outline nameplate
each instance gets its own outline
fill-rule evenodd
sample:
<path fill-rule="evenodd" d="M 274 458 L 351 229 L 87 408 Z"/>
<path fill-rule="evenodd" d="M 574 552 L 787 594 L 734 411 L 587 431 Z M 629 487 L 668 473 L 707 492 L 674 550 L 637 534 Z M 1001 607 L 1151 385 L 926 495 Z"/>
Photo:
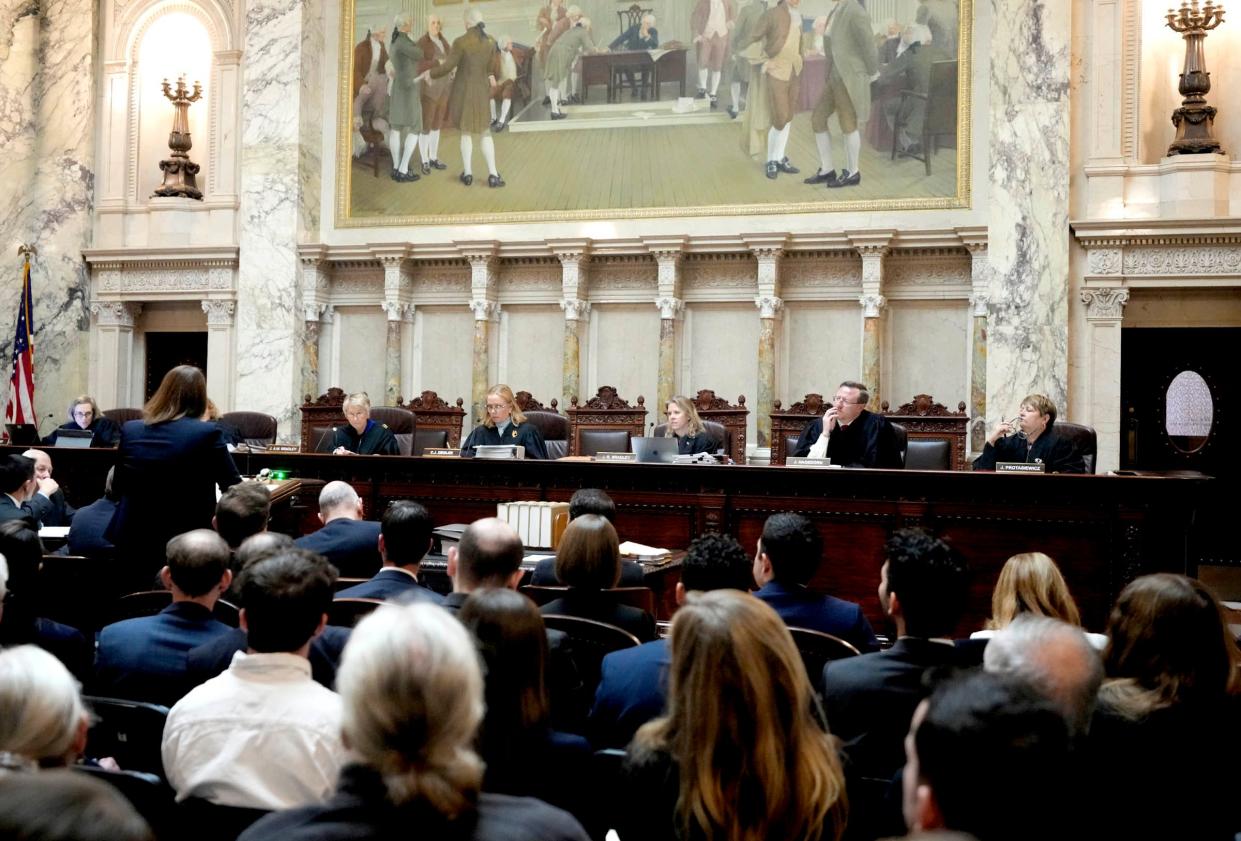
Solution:
<path fill-rule="evenodd" d="M 833 467 L 829 458 L 795 457 L 786 457 L 786 466 L 798 468 L 829 468 Z"/>
<path fill-rule="evenodd" d="M 595 454 L 595 461 L 604 462 L 623 462 L 632 463 L 637 461 L 637 454 L 632 452 L 599 452 Z"/>
<path fill-rule="evenodd" d="M 1033 473 L 1045 473 L 1045 464 L 1040 463 L 1010 462 L 997 462 L 996 467 L 996 472 Z"/>
<path fill-rule="evenodd" d="M 273 443 L 261 448 L 250 448 L 256 451 L 283 453 L 298 453 L 300 450 L 299 445 L 287 443 Z"/>
<path fill-rule="evenodd" d="M 422 454 L 427 457 L 448 458 L 460 458 L 460 450 L 452 448 L 426 448 Z"/>

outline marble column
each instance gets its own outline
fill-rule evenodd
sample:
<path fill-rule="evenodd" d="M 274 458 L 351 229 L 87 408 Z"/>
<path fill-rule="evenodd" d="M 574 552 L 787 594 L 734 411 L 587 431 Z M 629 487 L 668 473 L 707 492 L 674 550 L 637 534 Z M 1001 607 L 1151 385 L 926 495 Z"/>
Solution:
<path fill-rule="evenodd" d="M 1103 473 L 1118 468 L 1122 441 L 1121 416 L 1121 337 L 1124 308 L 1129 298 L 1129 289 L 1121 287 L 1084 288 L 1079 295 L 1085 305 L 1088 328 L 1087 341 L 1087 369 L 1089 402 L 1088 411 L 1075 413 L 1074 420 L 1081 417 L 1095 429 L 1097 438 L 1097 455 L 1096 472 Z"/>
<path fill-rule="evenodd" d="M 1068 373 L 1070 45 L 1071 4 L 1024 0 L 992 0 L 992 34 L 986 55 L 990 55 L 990 159 L 987 237 L 991 276 L 987 333 L 986 411 L 994 417 L 1017 410 L 1020 400 L 1031 391 L 1048 395 L 1065 415 Z"/>
<path fill-rule="evenodd" d="M 589 320 L 590 305 L 587 299 L 588 287 L 587 269 L 589 264 L 589 243 L 585 240 L 552 242 L 552 249 L 560 261 L 562 269 L 562 298 L 559 305 L 564 313 L 565 319 L 562 354 L 562 388 L 560 400 L 566 406 L 574 396 L 582 397 L 581 386 L 581 340 L 583 331 Z"/>
<path fill-rule="evenodd" d="M 387 317 L 387 328 L 385 350 L 385 405 L 394 406 L 400 396 L 403 378 L 402 363 L 402 338 L 404 331 L 404 313 L 412 293 L 412 278 L 402 255 L 380 257 L 384 272 L 384 289 L 385 299 L 382 305 Z"/>
<path fill-rule="evenodd" d="M 668 402 L 677 392 L 676 376 L 679 339 L 679 326 L 682 322 L 685 308 L 681 295 L 681 282 L 680 271 L 683 252 L 684 237 L 671 241 L 648 241 L 647 245 L 657 262 L 657 295 L 654 306 L 659 310 L 661 320 L 658 365 L 657 402 L 658 411 L 661 415 Z"/>
<path fill-rule="evenodd" d="M 319 380 L 319 347 L 321 335 L 321 319 L 327 309 L 330 281 L 330 266 L 326 258 L 326 249 L 321 246 L 308 246 L 299 250 L 302 273 L 302 349 L 300 383 L 300 398 L 308 403 L 322 393 Z"/>
<path fill-rule="evenodd" d="M 761 448 L 770 447 L 770 417 L 776 397 L 776 321 L 783 308 L 783 301 L 780 297 L 780 262 L 784 253 L 783 247 L 769 244 L 750 244 L 750 249 L 757 261 L 756 287 L 757 293 L 754 302 L 759 311 L 760 325 L 757 353 L 757 399 L 755 421 L 755 438 L 757 446 Z"/>
<path fill-rule="evenodd" d="M 23 267 L 15 248 L 24 243 L 36 248 L 31 261 L 35 373 L 35 410 L 44 415 L 53 411 L 59 418 L 70 400 L 87 387 L 88 376 L 95 376 L 99 362 L 89 360 L 90 282 L 81 251 L 91 244 L 95 172 L 96 72 L 93 49 L 98 41 L 98 13 L 92 0 L 62 0 L 36 3 L 29 0 L 0 0 L 0 161 L 0 281 L 10 302 L 16 301 Z M 14 321 L 10 305 L 0 327 L 0 358 L 11 358 Z M 98 373 L 114 390 L 117 379 L 128 384 L 129 369 Z M 0 404 L 8 399 L 8 377 L 0 381 Z"/>
<path fill-rule="evenodd" d="M 862 243 L 855 242 L 855 248 L 862 260 L 862 292 L 858 299 L 862 309 L 861 381 L 868 386 L 870 405 L 873 411 L 879 411 L 883 397 L 882 370 L 882 357 L 885 299 L 883 294 L 884 262 L 889 250 L 888 241 L 891 235 L 886 233 L 876 239 L 869 237 Z"/>
<path fill-rule="evenodd" d="M 136 321 L 142 310 L 142 304 L 115 302 L 95 302 L 90 309 L 95 316 L 97 329 L 95 374 L 93 386 L 95 399 L 103 410 L 140 404 L 142 395 L 131 389 L 130 375 L 133 369 L 133 333 Z"/>
<path fill-rule="evenodd" d="M 486 393 L 491 383 L 492 372 L 491 367 L 494 326 L 500 319 L 500 306 L 496 299 L 497 269 L 496 248 L 493 244 L 484 250 L 469 252 L 465 254 L 471 268 L 471 298 L 468 304 L 474 317 L 473 354 L 470 427 L 481 423 L 485 412 Z"/>
<path fill-rule="evenodd" d="M 201 306 L 207 321 L 207 387 L 208 393 L 221 412 L 231 411 L 236 408 L 233 403 L 234 329 L 235 302 L 231 300 L 203 300 Z"/>
<path fill-rule="evenodd" d="M 971 345 L 969 403 L 970 425 L 970 448 L 972 452 L 981 452 L 987 438 L 987 338 L 990 279 L 986 243 L 967 243 L 966 247 L 971 256 L 971 294 L 969 300 L 971 315 L 970 335 Z"/>
<path fill-rule="evenodd" d="M 322 142 L 321 71 L 323 33 L 321 0 L 245 0 L 244 74 L 241 109 L 239 231 L 236 407 L 265 412 L 278 418 L 280 440 L 293 439 L 299 426 L 298 408 L 304 393 L 303 363 L 305 316 L 302 306 L 298 243 L 319 239 L 320 158 Z"/>

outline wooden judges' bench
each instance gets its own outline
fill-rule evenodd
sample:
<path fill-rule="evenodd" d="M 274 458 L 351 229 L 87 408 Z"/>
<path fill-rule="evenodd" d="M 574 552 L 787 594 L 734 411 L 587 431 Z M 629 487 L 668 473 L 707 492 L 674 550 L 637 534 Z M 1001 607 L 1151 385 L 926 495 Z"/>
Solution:
<path fill-rule="evenodd" d="M 350 481 L 365 499 L 367 515 L 377 519 L 389 499 L 414 498 L 427 505 L 437 523 L 465 522 L 494 514 L 497 502 L 523 499 L 564 501 L 582 486 L 604 488 L 618 504 L 617 528 L 623 538 L 679 550 L 704 531 L 718 530 L 736 536 L 747 552 L 752 552 L 768 515 L 792 510 L 812 518 L 824 536 L 826 560 L 811 585 L 860 603 L 877 630 L 887 627 L 876 596 L 884 540 L 896 528 L 920 525 L 950 540 L 968 560 L 974 574 L 968 613 L 958 631 L 978 629 L 989 613 L 991 591 L 1003 562 L 1015 552 L 1044 550 L 1058 561 L 1092 631 L 1102 629 L 1115 595 L 1130 579 L 1157 570 L 1196 573 L 1193 516 L 1213 480 L 1195 473 L 1166 476 L 1026 475 L 994 473 L 799 469 L 759 466 L 699 466 L 316 455 L 289 453 L 236 454 L 239 470 L 248 476 L 265 467 L 309 479 Z M 57 480 L 65 484 L 71 504 L 84 505 L 102 492 L 104 478 L 116 455 L 113 450 L 52 448 Z"/>

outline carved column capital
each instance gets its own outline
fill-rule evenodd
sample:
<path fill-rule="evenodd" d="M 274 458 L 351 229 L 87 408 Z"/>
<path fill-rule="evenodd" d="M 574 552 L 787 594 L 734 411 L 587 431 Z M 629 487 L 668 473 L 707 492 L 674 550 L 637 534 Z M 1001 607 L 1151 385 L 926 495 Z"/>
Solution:
<path fill-rule="evenodd" d="M 663 248 L 652 252 L 657 264 L 657 288 L 659 297 L 674 298 L 679 298 L 681 291 L 681 267 L 684 255 L 680 248 L 674 249 Z"/>
<path fill-rule="evenodd" d="M 559 304 L 564 313 L 566 321 L 584 321 L 588 319 L 591 307 L 590 302 L 582 299 L 567 298 L 560 301 Z"/>
<path fill-rule="evenodd" d="M 863 309 L 863 314 L 864 318 L 880 318 L 883 309 L 886 305 L 886 299 L 883 295 L 875 294 L 862 294 L 858 299 Z"/>
<path fill-rule="evenodd" d="M 413 324 L 415 320 L 415 304 L 409 303 L 402 306 L 401 317 L 402 323 Z"/>
<path fill-rule="evenodd" d="M 1089 321 L 1118 321 L 1123 319 L 1123 312 L 1129 298 L 1130 293 L 1127 288 L 1119 287 L 1105 287 L 1103 288 L 1089 288 L 1081 291 L 1081 300 L 1086 306 L 1086 316 Z"/>
<path fill-rule="evenodd" d="M 407 306 L 399 301 L 390 300 L 386 300 L 380 305 L 386 315 L 387 321 L 392 322 L 401 321 L 405 310 Z"/>
<path fill-rule="evenodd" d="M 685 310 L 685 304 L 683 300 L 679 298 L 671 296 L 658 297 L 655 301 L 655 306 L 659 309 L 660 313 L 661 319 L 669 319 L 678 320 L 682 318 Z"/>
<path fill-rule="evenodd" d="M 473 313 L 475 321 L 498 321 L 499 319 L 501 308 L 498 302 L 483 299 L 472 299 L 468 305 Z"/>
<path fill-rule="evenodd" d="M 320 322 L 324 324 L 330 324 L 334 323 L 336 315 L 336 309 L 334 305 L 329 304 L 325 305 L 320 316 Z"/>
<path fill-rule="evenodd" d="M 304 321 L 311 323 L 319 323 L 325 312 L 328 308 L 327 304 L 314 301 L 308 301 L 303 303 L 303 311 Z"/>
<path fill-rule="evenodd" d="M 98 325 L 102 327 L 115 327 L 132 329 L 142 310 L 142 303 L 120 302 L 97 302 L 90 305 L 91 312 L 96 316 Z"/>
<path fill-rule="evenodd" d="M 203 300 L 200 305 L 207 318 L 208 328 L 224 328 L 232 326 L 236 307 L 235 302 L 230 300 Z"/>
<path fill-rule="evenodd" d="M 751 245 L 750 250 L 757 262 L 756 284 L 759 297 L 777 298 L 780 293 L 780 262 L 785 253 L 783 246 L 769 245 Z"/>
<path fill-rule="evenodd" d="M 759 311 L 761 319 L 773 319 L 778 317 L 782 310 L 785 303 L 780 297 L 759 295 L 755 297 L 754 302 Z"/>
<path fill-rule="evenodd" d="M 972 295 L 968 298 L 971 309 L 972 317 L 988 317 L 989 313 L 989 295 L 984 292 Z"/>

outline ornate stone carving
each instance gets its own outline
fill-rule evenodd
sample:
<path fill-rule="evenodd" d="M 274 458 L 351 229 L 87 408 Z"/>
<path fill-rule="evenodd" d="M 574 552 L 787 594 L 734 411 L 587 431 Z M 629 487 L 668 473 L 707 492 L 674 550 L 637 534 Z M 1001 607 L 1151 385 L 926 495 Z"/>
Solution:
<path fill-rule="evenodd" d="M 1123 318 L 1124 307 L 1129 298 L 1129 289 L 1120 287 L 1083 289 L 1081 293 L 1081 301 L 1086 304 L 1086 315 L 1089 320 L 1119 320 Z"/>
<path fill-rule="evenodd" d="M 970 296 L 969 301 L 971 308 L 972 317 L 988 317 L 989 313 L 989 295 L 984 293 L 976 294 Z"/>
<path fill-rule="evenodd" d="M 383 277 L 371 271 L 367 272 L 356 270 L 348 270 L 350 271 L 337 273 L 332 282 L 331 289 L 334 294 L 369 294 L 379 296 L 383 291 Z"/>
<path fill-rule="evenodd" d="M 398 301 L 387 300 L 380 305 L 386 314 L 388 322 L 392 322 L 401 321 L 408 306 Z"/>
<path fill-rule="evenodd" d="M 1123 256 L 1123 272 L 1127 275 L 1146 275 L 1236 273 L 1241 270 L 1241 246 L 1195 246 L 1191 247 L 1161 248 L 1157 247 L 1126 249 Z"/>
<path fill-rule="evenodd" d="M 591 282 L 592 289 L 606 291 L 636 290 L 649 288 L 654 289 L 657 285 L 657 272 L 652 272 L 648 261 L 632 261 L 628 262 L 600 261 L 592 261 Z"/>
<path fill-rule="evenodd" d="M 821 394 L 815 393 L 808 393 L 802 399 L 789 406 L 787 410 L 781 410 L 781 401 L 775 400 L 773 407 L 774 412 L 784 412 L 788 414 L 813 415 L 823 415 L 828 405 Z"/>
<path fill-rule="evenodd" d="M 303 304 L 303 315 L 304 321 L 316 324 L 320 322 L 322 316 L 328 308 L 326 304 L 311 301 Z"/>
<path fill-rule="evenodd" d="M 900 286 L 912 287 L 925 286 L 969 286 L 971 282 L 971 265 L 962 258 L 935 257 L 919 259 L 888 259 L 882 267 L 884 289 Z M 864 260 L 864 272 L 866 264 Z"/>
<path fill-rule="evenodd" d="M 591 305 L 589 301 L 578 299 L 567 299 L 559 301 L 559 304 L 564 313 L 566 321 L 583 321 L 588 320 Z"/>
<path fill-rule="evenodd" d="M 98 325 L 104 327 L 133 328 L 136 320 L 142 310 L 141 303 L 119 302 L 97 302 L 90 305 L 91 312 L 96 316 Z"/>
<path fill-rule="evenodd" d="M 745 395 L 739 395 L 737 405 L 730 404 L 728 399 L 717 397 L 713 389 L 703 389 L 698 391 L 692 401 L 698 411 L 725 410 L 732 410 L 745 409 Z"/>
<path fill-rule="evenodd" d="M 221 328 L 232 326 L 236 307 L 235 302 L 230 300 L 203 300 L 201 304 L 202 310 L 207 316 L 207 323 L 209 327 Z"/>
<path fill-rule="evenodd" d="M 685 304 L 682 299 L 674 297 L 660 297 L 655 300 L 655 305 L 660 312 L 661 319 L 672 319 L 679 320 L 684 316 Z"/>
<path fill-rule="evenodd" d="M 475 321 L 498 321 L 501 310 L 500 304 L 494 301 L 478 299 L 472 299 L 468 305 L 474 315 Z"/>
<path fill-rule="evenodd" d="M 1121 270 L 1122 257 L 1120 249 L 1106 248 L 1108 249 L 1093 249 L 1088 252 L 1088 266 L 1090 274 L 1116 274 Z"/>
<path fill-rule="evenodd" d="M 753 300 L 760 313 L 760 318 L 765 319 L 772 319 L 777 317 L 782 310 L 785 303 L 781 298 L 774 296 L 758 296 Z"/>
<path fill-rule="evenodd" d="M 882 403 L 881 409 L 884 414 L 891 414 L 905 416 L 932 417 L 964 417 L 966 405 L 963 401 L 959 402 L 957 411 L 953 412 L 942 404 L 937 403 L 931 395 L 923 394 L 917 394 L 910 403 L 903 404 L 891 412 L 887 400 Z"/>
<path fill-rule="evenodd" d="M 183 267 L 149 268 L 135 269 L 121 273 L 119 291 L 125 293 L 190 293 L 206 291 L 211 288 L 208 270 L 200 266 L 185 266 Z"/>
<path fill-rule="evenodd" d="M 530 394 L 530 392 L 522 390 L 517 392 L 514 396 L 516 405 L 524 412 L 533 411 L 547 411 L 558 412 L 558 400 L 554 398 L 551 401 L 551 406 L 550 410 Z"/>
<path fill-rule="evenodd" d="M 864 318 L 876 318 L 880 317 L 882 309 L 886 306 L 886 298 L 882 295 L 864 295 L 859 296 L 859 303 L 862 305 Z"/>
<path fill-rule="evenodd" d="M 331 387 L 323 394 L 313 400 L 309 394 L 304 396 L 305 405 L 311 406 L 330 407 L 338 407 L 343 405 L 344 400 L 347 395 L 343 390 L 337 387 Z"/>
<path fill-rule="evenodd" d="M 419 396 L 412 399 L 406 406 L 412 410 L 449 410 L 453 408 L 433 390 L 424 390 Z M 455 408 L 459 409 L 463 407 L 464 399 L 459 397 L 456 401 Z M 397 404 L 404 405 L 403 398 L 399 398 Z"/>

